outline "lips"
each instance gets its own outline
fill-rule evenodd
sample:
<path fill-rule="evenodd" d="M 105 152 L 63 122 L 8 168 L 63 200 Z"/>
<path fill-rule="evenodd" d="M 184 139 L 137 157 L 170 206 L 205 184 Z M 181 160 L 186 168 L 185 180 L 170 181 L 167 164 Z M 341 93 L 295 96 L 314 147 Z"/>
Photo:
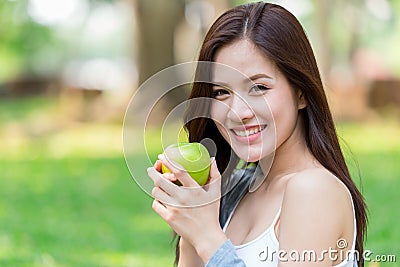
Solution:
<path fill-rule="evenodd" d="M 232 131 L 236 136 L 243 137 L 248 137 L 254 135 L 255 135 L 265 129 L 267 125 L 259 125 L 255 126 L 250 126 L 239 129 L 232 129 Z"/>

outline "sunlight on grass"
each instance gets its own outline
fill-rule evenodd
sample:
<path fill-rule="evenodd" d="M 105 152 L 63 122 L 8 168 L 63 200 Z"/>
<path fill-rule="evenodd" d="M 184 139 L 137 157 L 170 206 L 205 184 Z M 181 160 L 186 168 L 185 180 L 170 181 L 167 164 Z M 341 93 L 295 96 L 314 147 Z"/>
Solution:
<path fill-rule="evenodd" d="M 11 239 L 9 235 L 4 233 L 0 237 L 0 259 L 6 259 L 8 255 L 12 254 L 14 249 L 11 243 Z M 0 210 L 4 210 L 5 209 L 0 209 Z M 1 216 L 2 217 L 5 215 Z"/>
<path fill-rule="evenodd" d="M 394 151 L 400 152 L 400 121 L 386 120 L 388 121 L 375 122 L 360 124 L 361 123 L 355 124 L 356 123 L 339 124 L 337 128 L 339 136 L 349 145 L 351 149 L 360 153 L 363 152 Z"/>
<path fill-rule="evenodd" d="M 91 158 L 122 156 L 122 128 L 118 125 L 106 125 L 98 124 L 90 125 L 90 124 L 59 131 L 47 136 L 31 137 L 22 130 L 17 129 L 13 130 L 7 129 L 3 131 L 2 140 L 0 144 L 0 158 L 15 159 L 34 159 L 39 157 L 56 158 L 74 157 L 75 156 Z"/>
<path fill-rule="evenodd" d="M 85 125 L 75 129 L 70 129 L 56 134 L 49 139 L 47 149 L 50 157 L 55 158 L 71 157 L 76 156 L 94 158 L 101 156 L 106 157 L 122 156 L 122 128 L 118 125 Z"/>

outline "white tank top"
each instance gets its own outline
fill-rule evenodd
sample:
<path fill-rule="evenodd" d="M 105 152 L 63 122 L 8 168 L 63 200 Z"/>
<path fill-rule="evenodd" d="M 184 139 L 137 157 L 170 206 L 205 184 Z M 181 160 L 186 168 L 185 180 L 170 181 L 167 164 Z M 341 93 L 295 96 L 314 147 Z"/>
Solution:
<path fill-rule="evenodd" d="M 280 215 L 281 209 L 280 208 L 274 218 L 271 225 L 260 235 L 251 241 L 237 246 L 234 246 L 237 254 L 244 262 L 249 267 L 278 267 L 278 262 L 279 242 L 274 232 L 275 225 Z M 354 253 L 356 240 L 356 223 L 354 205 L 350 193 L 345 185 L 338 179 L 345 187 L 350 195 L 350 197 L 352 204 L 354 223 L 354 232 L 352 246 L 347 258 L 347 253 L 343 253 L 343 255 L 337 252 L 337 256 L 345 260 L 334 266 L 335 267 L 352 267 L 357 266 Z M 228 225 L 236 208 L 235 207 L 228 218 L 223 228 L 224 233 Z M 283 258 L 290 258 L 289 254 L 288 254 Z M 299 254 L 300 259 L 305 256 Z M 316 255 L 317 259 L 322 256 Z M 330 256 L 325 253 L 326 258 Z M 307 254 L 305 259 L 308 259 Z M 292 255 L 295 257 L 298 255 Z"/>

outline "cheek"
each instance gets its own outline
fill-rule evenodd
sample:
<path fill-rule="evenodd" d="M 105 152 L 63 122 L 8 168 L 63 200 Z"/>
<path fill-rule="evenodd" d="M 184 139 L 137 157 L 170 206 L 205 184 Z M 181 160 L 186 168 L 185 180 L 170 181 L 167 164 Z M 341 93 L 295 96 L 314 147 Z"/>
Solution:
<path fill-rule="evenodd" d="M 229 136 L 229 134 L 225 127 L 218 122 L 214 121 L 220 133 L 223 137 L 228 143 L 228 144 L 232 144 L 231 140 Z"/>
<path fill-rule="evenodd" d="M 224 125 L 226 120 L 228 109 L 229 107 L 225 104 L 219 101 L 213 101 L 212 105 L 211 106 L 211 119 L 213 120 L 218 124 Z"/>
<path fill-rule="evenodd" d="M 291 99 L 286 101 L 278 100 L 271 105 L 271 110 L 275 125 L 277 142 L 282 143 L 293 131 L 296 126 L 297 122 L 298 110 L 294 103 Z"/>
<path fill-rule="evenodd" d="M 228 133 L 225 127 L 226 123 L 227 115 L 229 108 L 229 107 L 221 102 L 216 101 L 212 104 L 211 109 L 211 119 L 213 120 L 221 134 L 228 143 L 231 143 L 230 140 Z"/>
<path fill-rule="evenodd" d="M 258 97 L 260 98 L 250 101 L 252 102 L 249 101 L 250 104 L 254 114 L 256 118 L 256 123 L 261 124 L 267 124 L 269 125 L 273 123 L 273 120 L 272 105 L 270 105 L 271 100 L 266 97 Z"/>

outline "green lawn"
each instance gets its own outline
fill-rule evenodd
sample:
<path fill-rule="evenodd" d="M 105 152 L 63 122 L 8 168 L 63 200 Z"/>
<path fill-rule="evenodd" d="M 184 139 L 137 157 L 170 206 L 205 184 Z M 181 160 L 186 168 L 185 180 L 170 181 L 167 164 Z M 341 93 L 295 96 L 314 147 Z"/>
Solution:
<path fill-rule="evenodd" d="M 138 187 L 130 175 L 123 159 L 121 140 L 121 125 L 98 123 L 62 124 L 55 99 L 26 99 L 22 101 L 0 100 L 0 266 L 113 266 L 120 267 L 172 266 L 174 248 L 170 245 L 171 233 L 168 227 L 151 209 L 152 199 Z M 400 229 L 396 226 L 400 216 L 399 202 L 400 174 L 400 124 L 392 121 L 360 124 L 341 124 L 338 128 L 340 135 L 347 141 L 359 166 L 365 198 L 369 207 L 369 226 L 366 247 L 376 254 L 397 254 L 397 261 L 400 261 Z M 138 155 L 133 159 L 146 166 L 147 160 L 145 155 Z M 357 173 L 354 163 L 346 151 L 352 173 Z M 380 263 L 380 266 L 399 266 L 399 263 Z M 360 183 L 356 175 L 355 180 Z"/>
<path fill-rule="evenodd" d="M 338 131 L 348 145 L 343 147 L 347 157 L 347 161 L 353 175 L 353 179 L 356 181 L 364 196 L 368 207 L 369 222 L 367 239 L 365 247 L 373 252 L 371 258 L 377 254 L 386 255 L 396 255 L 397 263 L 385 263 L 381 262 L 379 266 L 400 266 L 400 230 L 397 226 L 400 216 L 400 194 L 396 191 L 400 190 L 400 122 L 389 121 L 364 124 L 344 124 L 338 126 Z"/>

